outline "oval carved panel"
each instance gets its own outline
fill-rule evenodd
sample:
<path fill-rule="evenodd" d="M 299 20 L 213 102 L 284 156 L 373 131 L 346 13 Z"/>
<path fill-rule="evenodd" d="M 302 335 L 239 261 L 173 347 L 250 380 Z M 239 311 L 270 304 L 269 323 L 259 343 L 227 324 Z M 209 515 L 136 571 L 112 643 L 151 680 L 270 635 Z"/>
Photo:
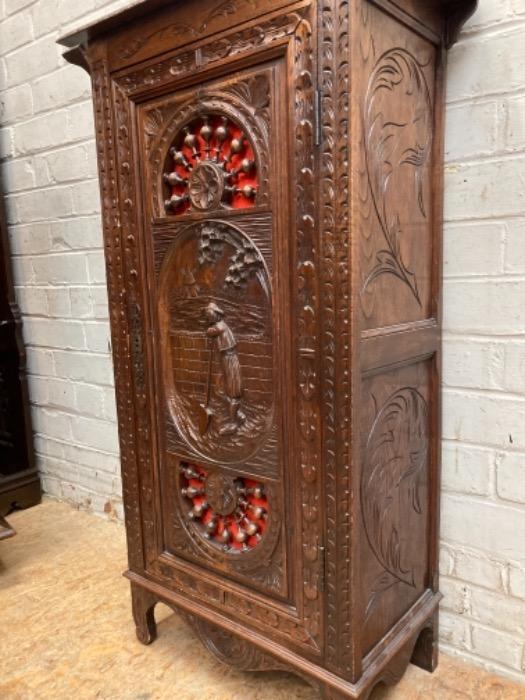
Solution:
<path fill-rule="evenodd" d="M 232 463 L 245 460 L 255 453 L 273 425 L 273 362 L 270 279 L 262 254 L 252 240 L 239 229 L 223 221 L 206 221 L 188 225 L 177 237 L 166 254 L 159 278 L 159 307 L 165 387 L 169 413 L 181 437 L 195 453 L 213 462 Z"/>

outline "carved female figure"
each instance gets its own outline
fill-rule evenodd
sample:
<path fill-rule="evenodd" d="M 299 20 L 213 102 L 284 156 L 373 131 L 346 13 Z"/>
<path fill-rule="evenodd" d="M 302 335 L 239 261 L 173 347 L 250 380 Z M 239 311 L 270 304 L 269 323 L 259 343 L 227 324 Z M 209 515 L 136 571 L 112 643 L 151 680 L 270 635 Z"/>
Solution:
<path fill-rule="evenodd" d="M 207 335 L 215 340 L 216 346 L 220 354 L 225 393 L 229 406 L 229 415 L 230 419 L 219 431 L 221 435 L 225 435 L 235 433 L 246 418 L 240 407 L 242 395 L 242 381 L 240 364 L 236 348 L 237 342 L 232 331 L 224 319 L 224 312 L 215 302 L 210 302 L 206 308 L 206 317 L 209 323 Z"/>

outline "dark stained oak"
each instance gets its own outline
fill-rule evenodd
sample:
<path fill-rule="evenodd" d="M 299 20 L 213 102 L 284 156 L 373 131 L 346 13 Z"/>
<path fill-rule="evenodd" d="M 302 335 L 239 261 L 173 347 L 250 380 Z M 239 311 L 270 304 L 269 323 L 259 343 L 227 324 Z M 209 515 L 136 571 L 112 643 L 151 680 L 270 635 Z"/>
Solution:
<path fill-rule="evenodd" d="M 157 635 L 153 609 L 159 600 L 180 611 L 207 648 L 222 661 L 243 670 L 289 669 L 318 687 L 324 698 L 367 698 L 378 683 L 397 683 L 410 660 L 431 672 L 437 664 L 440 403 L 442 167 L 445 50 L 477 3 L 411 0 L 220 0 L 165 2 L 151 0 L 62 39 L 68 60 L 87 69 L 92 76 L 115 370 L 133 614 L 139 640 L 149 644 Z"/>

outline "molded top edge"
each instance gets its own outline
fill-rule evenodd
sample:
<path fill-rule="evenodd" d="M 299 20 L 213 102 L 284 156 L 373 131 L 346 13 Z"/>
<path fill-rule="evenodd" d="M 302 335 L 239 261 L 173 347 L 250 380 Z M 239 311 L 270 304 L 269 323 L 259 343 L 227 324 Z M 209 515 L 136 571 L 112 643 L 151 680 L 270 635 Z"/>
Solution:
<path fill-rule="evenodd" d="M 178 2 L 178 0 L 142 0 L 128 8 L 118 10 L 102 18 L 81 26 L 63 35 L 57 40 L 59 44 L 72 48 L 81 45 L 85 45 L 93 39 L 135 20 L 139 19 L 145 15 Z M 445 43 L 448 49 L 455 42 L 463 24 L 475 12 L 479 0 L 441 0 L 446 16 L 446 30 Z"/>
<path fill-rule="evenodd" d="M 446 29 L 445 44 L 448 49 L 456 42 L 460 31 L 464 24 L 474 13 L 478 6 L 478 0 L 443 0 L 443 4 L 446 12 Z"/>
<path fill-rule="evenodd" d="M 179 0 L 141 0 L 130 7 L 116 10 L 100 19 L 95 20 L 69 31 L 58 38 L 57 43 L 72 48 L 80 45 L 84 45 L 93 39 L 110 31 L 120 28 L 125 24 L 141 18 L 145 15 L 162 8 L 176 4 Z"/>

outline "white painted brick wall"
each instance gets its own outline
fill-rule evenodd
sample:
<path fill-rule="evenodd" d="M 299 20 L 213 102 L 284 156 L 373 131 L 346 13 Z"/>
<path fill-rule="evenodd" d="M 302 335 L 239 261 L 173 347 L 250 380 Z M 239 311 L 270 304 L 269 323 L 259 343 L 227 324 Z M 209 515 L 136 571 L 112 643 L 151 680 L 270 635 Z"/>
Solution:
<path fill-rule="evenodd" d="M 480 7 L 450 54 L 446 148 L 445 315 L 442 565 L 444 599 L 441 626 L 442 648 L 506 675 L 525 681 L 525 311 L 525 0 L 480 0 Z M 110 517 L 122 517 L 116 423 L 92 113 L 89 78 L 79 69 L 65 64 L 55 40 L 68 24 L 87 21 L 132 2 L 99 0 L 0 0 L 0 157 L 7 190 L 7 205 L 18 298 L 24 317 L 37 455 L 47 493 Z"/>
<path fill-rule="evenodd" d="M 37 456 L 46 492 L 80 507 L 122 518 L 117 432 L 100 217 L 100 210 L 90 80 L 84 72 L 66 64 L 55 41 L 69 23 L 123 6 L 130 2 L 50 0 L 0 0 L 0 154 L 7 197 L 7 209 L 18 301 L 23 313 Z"/>

